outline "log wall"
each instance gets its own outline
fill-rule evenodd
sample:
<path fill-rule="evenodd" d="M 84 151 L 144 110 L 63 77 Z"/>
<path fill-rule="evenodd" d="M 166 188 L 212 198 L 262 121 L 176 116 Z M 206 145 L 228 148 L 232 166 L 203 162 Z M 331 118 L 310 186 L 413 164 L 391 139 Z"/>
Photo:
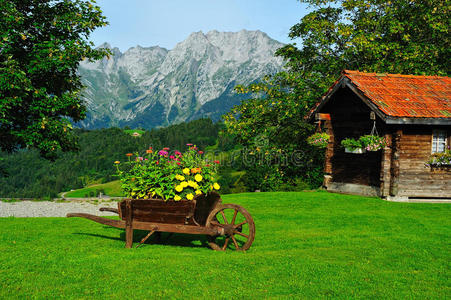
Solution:
<path fill-rule="evenodd" d="M 451 198 L 451 173 L 450 169 L 432 169 L 425 165 L 431 155 L 432 133 L 433 129 L 446 129 L 441 127 L 411 125 L 402 128 L 401 143 L 399 158 L 399 176 L 397 184 L 397 193 L 392 196 L 419 197 L 444 197 Z M 451 130 L 448 125 L 448 144 L 451 134 Z"/>

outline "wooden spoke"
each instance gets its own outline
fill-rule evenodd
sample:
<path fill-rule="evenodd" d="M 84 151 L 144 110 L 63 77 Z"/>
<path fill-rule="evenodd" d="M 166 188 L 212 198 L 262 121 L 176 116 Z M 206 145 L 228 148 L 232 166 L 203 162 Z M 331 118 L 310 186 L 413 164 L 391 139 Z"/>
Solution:
<path fill-rule="evenodd" d="M 235 222 L 236 218 L 238 212 L 236 208 L 234 211 L 234 214 L 231 222 L 232 226 Z"/>
<path fill-rule="evenodd" d="M 244 237 L 248 239 L 249 237 L 249 235 L 247 235 L 238 231 L 234 231 L 234 234 L 237 234 Z"/>
<path fill-rule="evenodd" d="M 247 250 L 251 245 L 255 237 L 255 225 L 251 216 L 243 207 L 235 204 L 222 204 L 213 210 L 209 215 L 206 222 L 206 226 L 211 228 L 218 227 L 224 228 L 224 230 L 219 232 L 216 236 L 207 236 L 211 248 L 218 251 L 223 251 L 227 249 L 228 245 L 232 242 L 237 250 Z M 221 224 L 217 221 L 219 215 L 224 219 L 225 224 Z M 246 233 L 239 232 L 242 230 L 241 226 L 246 224 L 248 224 L 246 227 Z M 245 220 L 235 225 L 235 221 L 244 219 Z M 231 223 L 228 222 L 226 215 L 230 217 L 234 216 L 230 219 Z M 237 239 L 239 235 L 247 239 Z"/>
<path fill-rule="evenodd" d="M 216 226 L 224 227 L 225 225 L 215 221 L 211 221 L 211 225 L 212 224 Z"/>
<path fill-rule="evenodd" d="M 229 224 L 225 215 L 224 211 L 222 210 L 221 209 L 221 214 L 223 217 L 225 224 Z"/>
<path fill-rule="evenodd" d="M 240 224 L 233 226 L 236 228 L 237 228 L 245 224 L 247 224 L 247 221 L 246 221 L 239 223 Z"/>
<path fill-rule="evenodd" d="M 239 250 L 240 249 L 236 240 L 234 236 L 232 235 L 231 237 L 235 246 L 236 250 Z"/>
<path fill-rule="evenodd" d="M 226 250 L 228 243 L 230 238 L 228 236 L 225 240 L 225 242 L 222 248 L 223 251 Z"/>

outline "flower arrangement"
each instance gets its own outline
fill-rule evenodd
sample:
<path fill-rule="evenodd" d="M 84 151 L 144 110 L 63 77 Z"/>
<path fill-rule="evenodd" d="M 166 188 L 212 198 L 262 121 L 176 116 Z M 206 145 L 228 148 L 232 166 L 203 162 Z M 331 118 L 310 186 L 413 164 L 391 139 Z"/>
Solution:
<path fill-rule="evenodd" d="M 330 137 L 331 136 L 326 133 L 322 133 L 318 132 L 308 137 L 307 140 L 308 144 L 321 148 L 326 148 L 329 141 Z"/>
<path fill-rule="evenodd" d="M 184 154 L 179 151 L 170 152 L 170 148 L 164 148 L 158 151 L 154 151 L 150 148 L 141 155 L 138 153 L 133 154 L 127 153 L 128 161 L 124 163 L 116 162 L 117 173 L 120 179 L 122 188 L 128 197 L 135 199 L 143 199 L 158 198 L 166 201 L 172 199 L 176 201 L 184 199 L 193 200 L 196 195 L 205 194 L 213 190 L 219 190 L 220 187 L 215 178 L 219 161 L 209 162 L 203 158 L 203 152 L 198 150 L 196 146 L 191 144 L 186 144 L 189 148 Z"/>
<path fill-rule="evenodd" d="M 442 153 L 436 153 L 432 154 L 429 160 L 427 161 L 426 166 L 431 167 L 444 167 L 451 166 L 451 150 L 449 149 Z"/>
<path fill-rule="evenodd" d="M 363 149 L 367 151 L 377 151 L 383 149 L 386 145 L 387 143 L 384 137 L 382 137 L 375 135 L 363 135 L 365 136 L 361 136 L 358 140 L 350 138 L 347 138 L 341 141 L 341 144 L 343 147 L 352 151 L 359 149 Z"/>
<path fill-rule="evenodd" d="M 356 140 L 351 138 L 347 138 L 341 141 L 342 148 L 343 147 L 352 151 L 354 150 L 363 148 L 363 147 L 362 143 L 358 140 Z"/>
<path fill-rule="evenodd" d="M 384 137 L 379 136 L 375 135 L 364 135 L 359 138 L 359 141 L 362 145 L 367 151 L 377 151 L 383 149 L 387 144 L 387 143 Z"/>

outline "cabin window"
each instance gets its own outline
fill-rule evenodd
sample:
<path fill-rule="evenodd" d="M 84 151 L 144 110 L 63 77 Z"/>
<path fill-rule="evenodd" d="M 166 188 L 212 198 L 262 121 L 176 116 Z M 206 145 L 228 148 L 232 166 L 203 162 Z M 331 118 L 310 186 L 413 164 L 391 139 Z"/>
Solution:
<path fill-rule="evenodd" d="M 446 148 L 447 132 L 444 130 L 435 130 L 433 131 L 432 144 L 432 153 L 441 153 L 445 152 Z"/>

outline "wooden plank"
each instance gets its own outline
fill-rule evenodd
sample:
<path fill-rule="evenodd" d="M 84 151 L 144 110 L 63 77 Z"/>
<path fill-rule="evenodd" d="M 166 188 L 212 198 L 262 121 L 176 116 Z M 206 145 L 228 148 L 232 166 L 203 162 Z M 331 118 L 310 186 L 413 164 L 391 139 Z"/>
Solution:
<path fill-rule="evenodd" d="M 224 234 L 222 228 L 216 227 L 195 226 L 191 225 L 171 224 L 161 223 L 145 222 L 133 221 L 133 228 L 141 230 L 155 230 L 161 232 L 183 233 L 190 234 L 198 234 L 213 235 L 211 236 L 217 235 Z"/>

